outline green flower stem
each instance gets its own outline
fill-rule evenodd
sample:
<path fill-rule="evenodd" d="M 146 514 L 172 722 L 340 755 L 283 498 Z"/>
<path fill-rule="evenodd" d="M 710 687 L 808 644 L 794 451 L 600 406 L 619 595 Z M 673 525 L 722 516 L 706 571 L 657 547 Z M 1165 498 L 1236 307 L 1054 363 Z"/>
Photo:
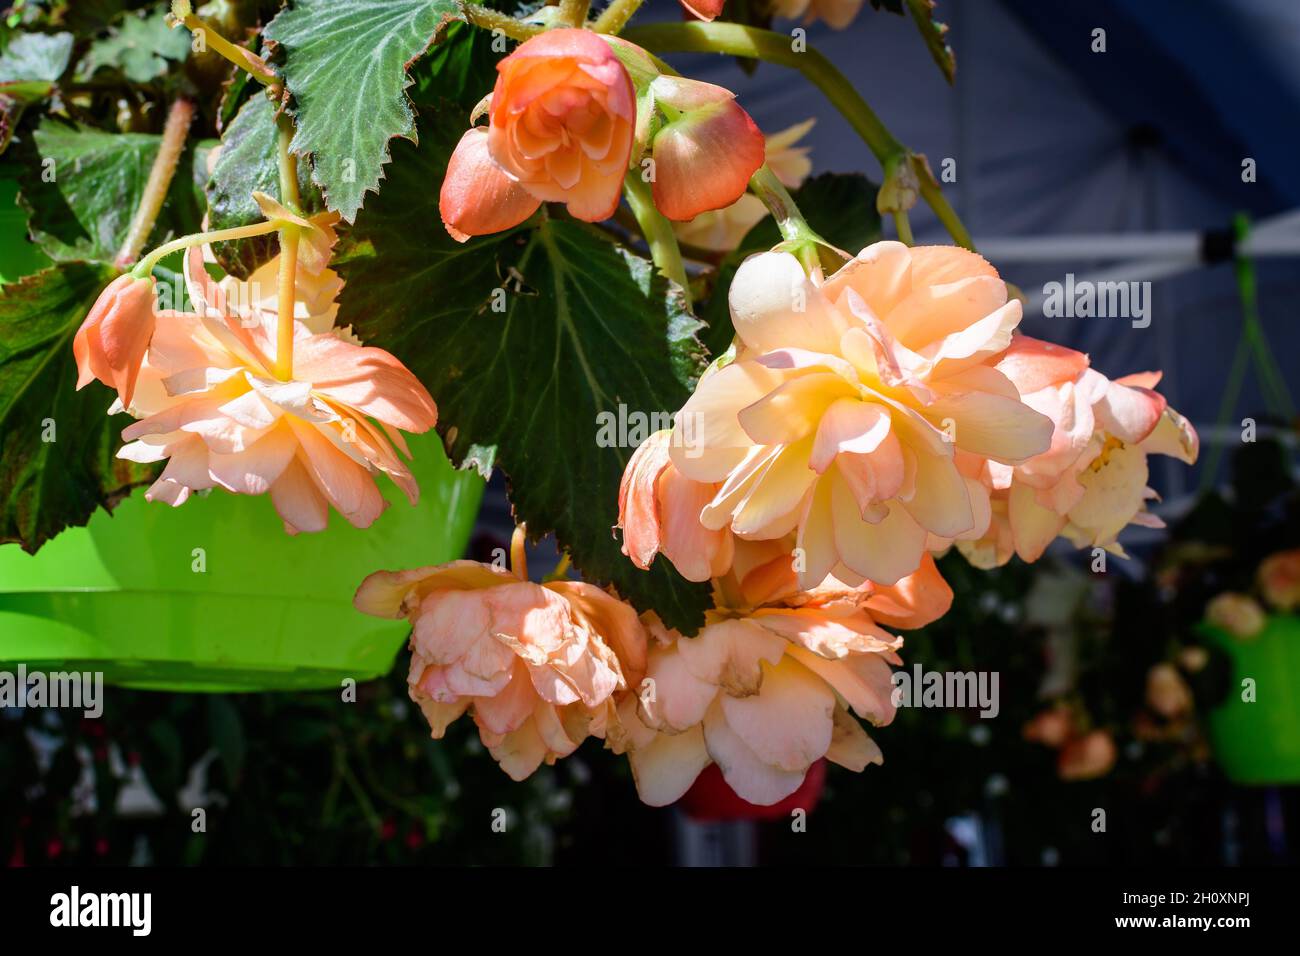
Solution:
<path fill-rule="evenodd" d="M 588 12 L 590 5 L 590 0 L 560 0 L 559 9 L 560 19 L 569 26 L 575 28 L 582 27 L 586 22 Z"/>
<path fill-rule="evenodd" d="M 131 273 L 139 278 L 147 277 L 161 260 L 172 253 L 198 245 L 256 237 L 280 230 L 286 224 L 282 219 L 264 221 L 244 226 L 184 236 L 164 244 L 151 252 L 132 268 Z"/>
<path fill-rule="evenodd" d="M 613 0 L 593 23 L 592 27 L 596 32 L 610 34 L 618 34 L 632 17 L 642 4 L 643 0 Z"/>
<path fill-rule="evenodd" d="M 122 269 L 128 268 L 136 260 L 153 228 L 173 179 L 195 111 L 194 102 L 184 98 L 178 98 L 173 103 L 167 118 L 158 153 L 152 165 L 146 185 L 126 236 L 115 258 L 115 264 Z"/>
<path fill-rule="evenodd" d="M 789 242 L 822 242 L 820 238 L 806 221 L 784 185 L 765 162 L 750 178 L 749 188 L 769 209 L 784 239 Z"/>
<path fill-rule="evenodd" d="M 286 222 L 279 235 L 280 251 L 277 287 L 278 299 L 277 341 L 274 370 L 275 376 L 283 382 L 292 379 L 297 257 L 301 227 Z M 299 211 L 300 199 L 299 195 L 296 157 L 288 150 L 293 134 L 292 122 L 284 115 L 278 116 L 277 159 L 280 185 L 281 201 L 295 212 Z"/>
<path fill-rule="evenodd" d="M 543 583 L 547 583 L 555 581 L 567 580 L 568 576 L 568 571 L 571 565 L 571 556 L 566 552 L 561 554 L 556 566 L 550 573 L 544 576 Z"/>
<path fill-rule="evenodd" d="M 844 115 L 884 168 L 908 155 L 906 147 L 894 137 L 844 75 L 822 53 L 810 47 L 799 53 L 792 48 L 790 37 L 775 32 L 737 24 L 720 22 L 691 22 L 650 24 L 631 28 L 624 34 L 625 39 L 657 53 L 682 52 L 712 52 L 768 61 L 797 70 L 822 91 L 835 108 Z M 918 173 L 921 194 L 957 244 L 973 249 L 972 238 L 933 180 L 927 173 Z"/>
<path fill-rule="evenodd" d="M 277 164 L 279 177 L 280 201 L 295 213 L 301 213 L 297 165 L 297 157 L 289 150 L 294 132 L 292 121 L 283 112 L 277 116 Z"/>
<path fill-rule="evenodd" d="M 638 170 L 627 173 L 624 182 L 624 194 L 650 249 L 652 259 L 660 271 L 684 290 L 688 308 L 691 304 L 690 287 L 676 238 L 671 225 L 655 206 L 650 185 L 642 180 Z"/>
<path fill-rule="evenodd" d="M 914 245 L 914 240 L 908 215 L 905 211 L 898 211 L 892 214 L 899 241 L 908 246 Z"/>
<path fill-rule="evenodd" d="M 247 72 L 260 83 L 279 88 L 280 79 L 261 57 L 244 48 L 230 42 L 193 12 L 190 0 L 173 0 L 171 7 L 172 17 L 193 33 L 200 35 L 206 47 Z"/>
<path fill-rule="evenodd" d="M 920 176 L 920 193 L 954 241 L 960 246 L 971 251 L 975 250 L 974 242 L 968 231 L 937 185 L 927 173 Z"/>
<path fill-rule="evenodd" d="M 280 231 L 279 271 L 277 285 L 278 299 L 277 341 L 273 372 L 280 381 L 292 380 L 293 364 L 294 317 L 297 258 L 300 230 L 298 226 L 291 226 Z"/>
<path fill-rule="evenodd" d="M 524 23 L 511 16 L 474 3 L 462 3 L 461 8 L 467 20 L 474 25 L 490 30 L 499 30 L 502 34 L 515 40 L 524 41 L 543 32 L 546 28 L 542 25 Z"/>

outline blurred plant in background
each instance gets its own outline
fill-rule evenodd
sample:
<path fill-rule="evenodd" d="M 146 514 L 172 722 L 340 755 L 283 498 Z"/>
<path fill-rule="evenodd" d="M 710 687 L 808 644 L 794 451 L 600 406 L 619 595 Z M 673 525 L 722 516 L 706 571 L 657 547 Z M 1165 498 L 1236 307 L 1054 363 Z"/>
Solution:
<path fill-rule="evenodd" d="M 229 696 L 174 695 L 109 688 L 103 719 L 86 721 L 77 711 L 0 710 L 0 851 L 9 865 L 75 862 L 120 864 L 547 863 L 554 857 L 554 827 L 569 816 L 573 787 L 544 772 L 518 787 L 485 758 L 474 734 L 461 730 L 436 743 L 418 732 L 422 719 L 406 695 L 405 679 L 396 669 L 388 678 L 357 686 L 355 703 L 342 702 L 340 693 Z M 205 810 L 204 832 L 195 832 L 195 808 Z"/>

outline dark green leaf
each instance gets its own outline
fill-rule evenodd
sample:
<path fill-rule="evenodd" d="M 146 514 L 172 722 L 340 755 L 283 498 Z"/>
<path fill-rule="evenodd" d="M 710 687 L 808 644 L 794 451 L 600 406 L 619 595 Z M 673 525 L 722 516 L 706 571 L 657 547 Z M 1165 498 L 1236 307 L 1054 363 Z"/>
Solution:
<path fill-rule="evenodd" d="M 850 253 L 855 253 L 880 238 L 880 219 L 875 203 L 877 187 L 860 174 L 825 173 L 809 179 L 792 194 L 802 214 L 815 231 L 830 243 Z M 770 215 L 755 225 L 720 267 L 714 289 L 701 313 L 709 327 L 702 337 L 711 355 L 718 356 L 728 348 L 734 335 L 727 303 L 727 294 L 736 270 L 746 256 L 771 249 L 783 239 Z"/>
<path fill-rule="evenodd" d="M 611 582 L 640 608 L 654 607 L 668 624 L 694 632 L 710 602 L 707 586 L 685 583 L 665 561 L 656 561 L 651 572 L 638 571 L 622 553 L 613 534 L 620 476 L 633 449 L 598 445 L 598 415 L 674 413 L 684 402 L 702 353 L 680 290 L 670 286 L 650 265 L 587 225 L 558 220 L 461 245 L 448 238 L 435 207 L 442 171 L 467 120 L 455 110 L 443 110 L 421 125 L 421 147 L 400 144 L 387 188 L 367 206 L 352 232 L 357 252 L 340 265 L 346 279 L 339 318 L 367 341 L 393 351 L 419 375 L 439 404 L 440 425 L 457 462 L 485 452 L 482 446 L 496 446 L 496 461 L 508 476 L 515 512 L 535 537 L 553 531 L 588 579 Z"/>
<path fill-rule="evenodd" d="M 161 143 L 161 137 L 149 134 L 116 134 L 45 119 L 35 132 L 32 153 L 22 165 L 22 204 L 30 211 L 33 240 L 55 261 L 92 260 L 111 262 L 128 230 Z M 199 231 L 201 216 L 190 181 L 191 150 L 185 154 L 146 247 L 150 248 L 173 236 Z"/>
<path fill-rule="evenodd" d="M 238 780 L 243 764 L 246 751 L 246 747 L 240 714 L 228 698 L 220 695 L 214 695 L 208 698 L 208 726 L 214 746 L 225 768 L 227 779 L 233 782 Z"/>
<path fill-rule="evenodd" d="M 206 188 L 210 229 L 226 229 L 259 221 L 264 217 L 251 194 L 257 190 L 279 199 L 280 194 L 276 155 L 275 105 L 263 95 L 256 94 L 243 105 L 223 136 L 221 152 Z M 273 235 L 227 243 L 217 243 L 212 247 L 218 261 L 226 271 L 240 278 L 247 278 L 255 269 L 278 253 L 278 239 Z M 301 205 L 310 214 L 324 209 L 319 190 L 311 184 L 308 163 L 300 163 L 298 171 Z"/>
<path fill-rule="evenodd" d="M 174 63 L 185 61 L 190 51 L 190 33 L 183 29 L 172 29 L 168 26 L 165 11 L 161 10 L 151 16 L 127 14 L 108 36 L 94 41 L 78 66 L 77 79 L 86 80 L 102 69 L 114 70 L 133 83 L 149 83 L 165 75 Z"/>
<path fill-rule="evenodd" d="M 452 23 L 436 46 L 410 70 L 413 83 L 408 92 L 411 99 L 417 106 L 430 106 L 442 100 L 451 100 L 468 110 L 492 90 L 496 77 L 496 64 L 504 56 L 504 52 L 492 50 L 495 37 L 488 31 L 462 23 Z"/>
<path fill-rule="evenodd" d="M 297 0 L 266 27 L 265 36 L 285 48 L 285 82 L 295 99 L 297 127 L 292 146 L 293 152 L 314 157 L 313 178 L 323 189 L 329 205 L 352 223 L 368 191 L 377 191 L 389 157 L 389 141 L 395 137 L 416 139 L 415 116 L 405 91 L 411 82 L 406 70 L 425 52 L 448 21 L 461 18 L 457 0 L 389 0 L 381 5 L 368 0 Z"/>
<path fill-rule="evenodd" d="M 150 786 L 166 808 L 174 810 L 177 793 L 184 784 L 187 770 L 185 763 L 183 744 L 179 733 L 171 723 L 163 718 L 150 723 L 140 747 L 141 767 Z"/>
<path fill-rule="evenodd" d="M 115 458 L 119 434 L 129 419 L 106 415 L 113 396 L 96 382 L 79 392 L 75 390 L 77 374 L 71 346 L 74 334 L 100 291 L 116 274 L 107 266 L 82 263 L 62 263 L 0 289 L 0 542 L 21 541 L 30 552 L 67 525 L 84 523 L 98 505 L 108 507 L 132 487 L 149 479 L 153 469 Z"/>

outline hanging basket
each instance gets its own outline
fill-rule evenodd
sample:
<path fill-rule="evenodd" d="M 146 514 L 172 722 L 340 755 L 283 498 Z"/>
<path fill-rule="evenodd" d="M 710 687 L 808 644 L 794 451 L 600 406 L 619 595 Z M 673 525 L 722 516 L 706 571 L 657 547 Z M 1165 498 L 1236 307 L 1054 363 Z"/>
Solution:
<path fill-rule="evenodd" d="M 415 508 L 384 478 L 379 486 L 391 505 L 367 530 L 356 529 L 335 513 L 326 532 L 288 536 L 268 495 L 252 497 L 215 492 L 197 495 L 179 508 L 147 503 L 140 488 L 111 514 L 98 510 L 86 527 L 67 529 L 30 556 L 16 544 L 0 545 L 0 671 L 24 664 L 30 669 L 102 672 L 106 681 L 128 687 L 180 691 L 239 691 L 337 688 L 346 677 L 361 681 L 386 673 L 406 636 L 406 623 L 384 622 L 353 610 L 350 598 L 371 571 L 441 563 L 461 556 L 472 528 L 484 486 L 479 477 L 452 468 L 435 433 L 408 439 L 422 498 Z M 25 217 L 13 206 L 15 184 L 0 178 L 0 282 L 11 281 L 45 265 L 37 249 L 25 240 Z"/>
<path fill-rule="evenodd" d="M 180 508 L 145 501 L 141 488 L 109 514 L 99 509 L 86 527 L 65 530 L 31 556 L 12 543 L 0 547 L 0 670 L 26 664 L 29 669 L 103 672 L 105 681 L 127 687 L 180 691 L 247 691 L 337 688 L 344 679 L 367 680 L 387 672 L 407 633 L 406 622 L 385 622 L 355 611 L 350 601 L 358 585 L 371 571 L 441 563 L 461 556 L 472 528 L 484 485 L 478 476 L 452 469 L 434 433 L 409 439 L 422 498 L 414 509 L 392 484 L 382 489 L 391 506 L 366 530 L 355 528 L 334 513 L 325 532 L 287 535 L 268 495 L 252 497 L 215 491 L 193 497 Z"/>
<path fill-rule="evenodd" d="M 1215 755 L 1226 776 L 1235 783 L 1247 785 L 1282 785 L 1300 782 L 1300 617 L 1276 614 L 1256 637 L 1240 640 L 1211 625 L 1201 624 L 1200 631 L 1232 660 L 1232 683 L 1225 701 L 1208 715 Z M 1255 682 L 1255 701 L 1242 701 L 1242 681 L 1249 678 Z"/>

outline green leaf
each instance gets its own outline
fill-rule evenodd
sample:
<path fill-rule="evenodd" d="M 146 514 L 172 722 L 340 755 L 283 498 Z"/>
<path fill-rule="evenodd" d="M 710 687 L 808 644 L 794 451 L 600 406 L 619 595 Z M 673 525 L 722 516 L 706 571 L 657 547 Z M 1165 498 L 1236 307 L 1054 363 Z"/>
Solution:
<path fill-rule="evenodd" d="M 495 446 L 496 463 L 506 472 L 516 515 L 535 537 L 552 531 L 588 579 L 612 583 L 640 609 L 654 608 L 668 624 L 693 633 L 710 603 L 708 587 L 684 582 L 664 559 L 643 573 L 621 554 L 614 533 L 620 477 L 633 449 L 598 444 L 598 415 L 627 416 L 675 412 L 689 396 L 687 383 L 698 370 L 703 352 L 693 334 L 699 323 L 687 310 L 681 292 L 656 273 L 653 266 L 587 225 L 558 220 L 458 245 L 445 233 L 436 206 L 442 173 L 467 120 L 460 112 L 446 108 L 422 123 L 420 148 L 399 144 L 390 182 L 359 218 L 353 231 L 354 252 L 339 265 L 345 279 L 338 324 L 351 326 L 364 341 L 389 349 L 411 367 L 438 400 L 441 427 L 455 460 L 489 457 L 484 446 Z"/>
<path fill-rule="evenodd" d="M 496 65 L 505 53 L 493 50 L 494 37 L 492 33 L 466 23 L 451 23 L 441 41 L 409 71 L 413 82 L 407 93 L 416 106 L 431 106 L 441 101 L 449 100 L 468 110 L 475 106 L 493 87 L 496 77 Z"/>
<path fill-rule="evenodd" d="M 377 191 L 389 153 L 389 140 L 396 137 L 416 139 L 415 115 L 405 92 L 411 82 L 406 70 L 428 49 L 447 22 L 461 17 L 457 0 L 388 0 L 382 4 L 367 0 L 297 0 L 266 26 L 265 36 L 283 46 L 286 56 L 283 71 L 287 87 L 295 98 L 297 127 L 291 148 L 296 154 L 313 156 L 313 179 L 322 187 L 330 208 L 338 210 L 348 222 L 353 222 L 367 192 Z"/>
<path fill-rule="evenodd" d="M 158 135 L 109 133 L 87 127 L 73 126 L 47 117 L 36 130 L 31 153 L 21 167 L 22 204 L 31 212 L 32 239 L 55 261 L 93 260 L 111 262 L 126 234 L 145 187 L 162 139 Z M 190 183 L 193 150 L 184 156 L 145 248 L 152 248 L 171 236 L 197 232 L 202 215 Z"/>
<path fill-rule="evenodd" d="M 150 479 L 154 469 L 115 458 L 120 430 L 130 421 L 125 416 L 111 417 L 106 414 L 113 395 L 97 382 L 76 392 L 77 372 L 72 350 L 72 338 L 100 291 L 117 274 L 109 266 L 83 263 L 61 263 L 0 289 L 0 542 L 19 541 L 32 553 L 47 539 L 69 524 L 84 524 L 98 505 L 109 507 L 133 487 Z"/>
<path fill-rule="evenodd" d="M 133 83 L 149 83 L 165 75 L 175 63 L 185 61 L 190 51 L 190 36 L 187 30 L 169 28 L 165 9 L 150 16 L 129 14 L 105 37 L 94 41 L 79 64 L 76 75 L 79 80 L 87 80 L 102 68 L 118 72 Z"/>
<path fill-rule="evenodd" d="M 880 238 L 880 219 L 875 203 L 877 187 L 860 174 L 825 173 L 808 179 L 793 195 L 801 213 L 815 231 L 830 243 L 850 253 L 855 253 Z M 749 255 L 769 250 L 783 240 L 774 220 L 769 215 L 750 230 L 737 248 L 722 261 L 712 293 L 701 313 L 709 328 L 702 337 L 711 355 L 716 356 L 727 350 L 734 336 L 727 300 L 730 284 L 740 263 Z"/>
<path fill-rule="evenodd" d="M 67 68 L 74 42 L 72 34 L 17 33 L 0 54 L 0 154 L 6 149 L 27 105 L 45 98 L 53 91 L 55 83 Z"/>
<path fill-rule="evenodd" d="M 264 95 L 256 94 L 242 106 L 223 136 L 222 149 L 206 189 L 210 230 L 225 229 L 260 221 L 264 218 L 252 195 L 255 190 L 280 198 L 276 151 L 275 105 Z M 212 251 L 226 272 L 245 279 L 259 266 L 278 254 L 278 238 L 274 235 L 215 244 Z M 298 170 L 301 205 L 309 215 L 325 208 L 319 192 L 311 183 L 308 163 L 300 163 Z"/>
<path fill-rule="evenodd" d="M 0 94 L 26 98 L 38 98 L 47 94 L 66 69 L 71 55 L 74 39 L 71 33 L 44 34 L 40 33 L 17 33 L 0 54 Z"/>

